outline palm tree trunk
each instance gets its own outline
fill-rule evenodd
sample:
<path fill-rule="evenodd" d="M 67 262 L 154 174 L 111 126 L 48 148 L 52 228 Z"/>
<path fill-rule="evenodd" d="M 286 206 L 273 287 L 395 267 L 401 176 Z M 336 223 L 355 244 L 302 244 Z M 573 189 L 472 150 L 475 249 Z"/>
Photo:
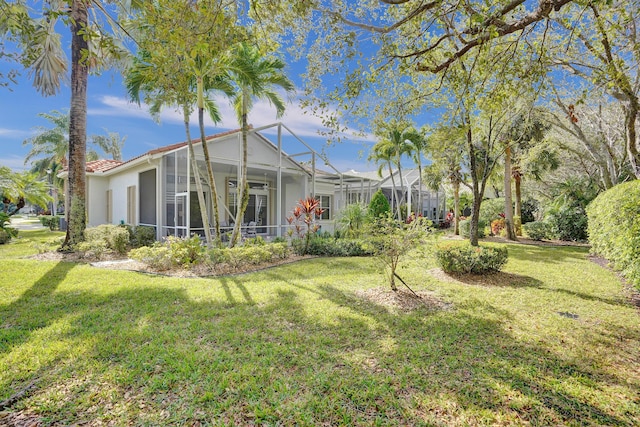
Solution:
<path fill-rule="evenodd" d="M 505 149 L 504 181 L 505 207 L 505 227 L 507 235 L 507 239 L 512 241 L 517 240 L 514 229 L 512 196 L 511 185 L 511 148 L 508 143 Z"/>
<path fill-rule="evenodd" d="M 207 247 L 212 248 L 212 240 L 206 202 L 204 195 L 204 191 L 200 177 L 200 172 L 198 167 L 195 153 L 192 142 L 189 126 L 189 110 L 187 106 L 183 106 L 183 116 L 190 158 L 195 182 L 201 217 L 202 219 Z"/>
<path fill-rule="evenodd" d="M 393 212 L 394 202 L 395 199 L 395 206 L 398 220 L 399 219 L 401 219 L 401 215 L 399 205 L 397 198 L 394 176 L 391 166 L 391 162 L 389 161 L 388 163 L 391 181 L 392 183 L 392 210 Z"/>
<path fill-rule="evenodd" d="M 88 44 L 83 34 L 88 22 L 87 5 L 81 0 L 73 0 L 71 6 L 72 58 L 70 119 L 69 136 L 69 166 L 68 170 L 69 194 L 69 205 L 68 226 L 64 242 L 61 249 L 72 251 L 76 245 L 84 239 L 84 232 L 86 228 L 86 123 L 88 75 L 88 66 L 83 58 L 88 50 Z"/>
<path fill-rule="evenodd" d="M 241 232 L 242 220 L 246 211 L 249 199 L 249 186 L 247 176 L 248 146 L 248 120 L 247 118 L 248 114 L 246 106 L 248 101 L 246 92 L 243 95 L 242 118 L 242 148 L 243 154 L 241 166 L 240 183 L 239 181 L 237 190 L 238 194 L 236 214 L 236 221 L 230 241 L 230 247 L 234 247 Z"/>
<path fill-rule="evenodd" d="M 216 240 L 220 240 L 221 235 L 220 232 L 219 207 L 218 194 L 209 153 L 204 126 L 204 94 L 203 81 L 201 76 L 197 76 L 197 86 L 198 112 L 200 136 L 207 171 L 208 179 L 210 186 L 212 198 L 213 214 L 214 227 Z"/>

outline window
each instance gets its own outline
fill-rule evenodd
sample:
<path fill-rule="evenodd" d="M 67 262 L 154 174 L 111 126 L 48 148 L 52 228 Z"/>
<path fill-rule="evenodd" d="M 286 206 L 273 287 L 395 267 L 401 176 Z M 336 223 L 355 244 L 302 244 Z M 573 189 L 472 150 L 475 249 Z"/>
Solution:
<path fill-rule="evenodd" d="M 331 196 L 321 195 L 316 197 L 320 202 L 320 206 L 323 210 L 323 212 L 320 218 L 320 219 L 325 220 L 327 220 L 331 218 L 331 214 L 332 198 Z"/>

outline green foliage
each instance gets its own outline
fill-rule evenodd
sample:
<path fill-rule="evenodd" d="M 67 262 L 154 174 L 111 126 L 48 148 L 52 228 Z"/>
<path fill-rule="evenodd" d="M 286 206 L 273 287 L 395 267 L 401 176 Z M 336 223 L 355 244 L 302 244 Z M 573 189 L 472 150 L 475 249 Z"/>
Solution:
<path fill-rule="evenodd" d="M 349 257 L 354 256 L 367 256 L 373 254 L 373 248 L 367 241 L 362 239 L 334 238 L 314 238 L 310 240 L 308 249 L 306 253 L 310 255 L 323 256 Z M 302 254 L 303 245 L 301 241 L 293 241 L 293 248 L 296 253 Z"/>
<path fill-rule="evenodd" d="M 490 226 L 492 235 L 501 236 L 505 230 L 506 225 L 506 221 L 502 218 L 499 218 L 492 221 Z"/>
<path fill-rule="evenodd" d="M 607 191 L 602 193 L 587 207 L 589 240 L 592 246 L 592 251 L 612 261 L 617 269 L 621 270 L 632 283 L 640 290 L 640 181 L 636 180 L 626 183 L 620 184 Z"/>
<path fill-rule="evenodd" d="M 522 224 L 535 221 L 535 215 L 539 208 L 539 204 L 536 200 L 532 199 L 527 199 L 522 201 L 521 208 L 522 218 Z"/>
<path fill-rule="evenodd" d="M 145 246 L 150 246 L 154 244 L 156 240 L 156 232 L 155 227 L 151 226 L 137 225 L 139 226 L 128 227 L 130 238 L 130 245 L 135 248 Z"/>
<path fill-rule="evenodd" d="M 274 261 L 275 260 L 282 260 L 289 257 L 290 251 L 286 242 L 271 243 L 267 244 L 260 238 L 261 243 L 251 242 L 248 245 L 246 240 L 242 246 L 236 246 L 232 248 L 215 248 L 208 251 L 209 259 L 214 265 L 228 265 L 233 268 L 238 269 L 250 265 L 257 265 Z"/>
<path fill-rule="evenodd" d="M 408 224 L 394 220 L 390 214 L 386 217 L 380 217 L 371 222 L 368 229 L 369 239 L 372 246 L 374 254 L 386 268 L 387 275 L 392 289 L 397 290 L 395 283 L 396 270 L 401 259 L 410 251 L 423 243 L 427 235 L 427 231 L 431 224 L 429 220 L 422 218 L 417 219 Z"/>
<path fill-rule="evenodd" d="M 480 214 L 479 219 L 486 224 L 491 224 L 495 220 L 501 218 L 500 214 L 504 214 L 504 210 L 505 202 L 504 198 L 495 198 L 493 199 L 487 199 L 482 202 L 480 210 Z"/>
<path fill-rule="evenodd" d="M 7 226 L 10 222 L 10 216 L 4 212 L 0 212 L 0 244 L 3 244 L 7 242 L 18 235 L 18 230 L 12 227 Z"/>
<path fill-rule="evenodd" d="M 77 245 L 77 249 L 82 252 L 89 252 L 98 257 L 107 252 L 114 252 L 119 255 L 126 254 L 129 243 L 129 231 L 125 228 L 117 225 L 105 224 L 97 227 L 87 228 L 84 233 L 85 240 Z"/>
<path fill-rule="evenodd" d="M 513 218 L 514 226 L 514 230 L 517 236 L 521 236 L 522 234 L 522 224 L 521 217 L 516 215 L 515 214 Z"/>
<path fill-rule="evenodd" d="M 288 231 L 290 238 L 294 236 L 304 241 L 303 251 L 302 254 L 305 254 L 308 248 L 310 240 L 313 236 L 321 227 L 316 223 L 321 217 L 324 210 L 320 207 L 320 201 L 310 196 L 304 199 L 300 199 L 292 211 L 292 215 L 286 218 L 291 227 Z"/>
<path fill-rule="evenodd" d="M 369 214 L 371 218 L 376 218 L 385 217 L 391 212 L 391 208 L 389 202 L 386 197 L 383 193 L 382 190 L 378 190 L 372 197 L 369 206 Z"/>
<path fill-rule="evenodd" d="M 471 221 L 471 219 L 461 220 L 459 226 L 460 231 L 460 235 L 467 238 L 469 237 Z M 478 220 L 478 238 L 482 238 L 486 236 L 486 232 L 487 224 L 484 220 Z"/>
<path fill-rule="evenodd" d="M 133 259 L 143 263 L 155 270 L 160 271 L 171 269 L 173 266 L 173 258 L 171 254 L 171 250 L 169 246 L 160 242 L 156 242 L 154 245 L 137 248 L 130 250 L 128 256 Z"/>
<path fill-rule="evenodd" d="M 578 206 L 572 207 L 568 206 L 564 206 L 548 214 L 545 220 L 548 222 L 552 236 L 557 239 L 567 241 L 586 241 L 588 237 L 587 229 L 588 221 L 584 207 Z"/>
<path fill-rule="evenodd" d="M 337 214 L 337 224 L 339 229 L 344 236 L 353 238 L 361 235 L 362 229 L 368 218 L 369 209 L 366 205 L 359 203 L 353 203 L 346 206 Z"/>
<path fill-rule="evenodd" d="M 550 227 L 548 223 L 544 221 L 536 221 L 532 222 L 529 222 L 522 225 L 525 235 L 530 238 L 534 240 L 538 240 L 549 239 L 552 235 Z"/>
<path fill-rule="evenodd" d="M 43 215 L 38 217 L 38 218 L 43 226 L 47 227 L 52 231 L 59 230 L 60 219 L 61 217 L 59 216 Z"/>
<path fill-rule="evenodd" d="M 475 247 L 468 244 L 448 243 L 437 246 L 435 253 L 438 263 L 443 270 L 448 273 L 463 273 L 484 274 L 500 271 L 508 259 L 508 252 L 506 247 L 493 247 L 481 246 Z"/>

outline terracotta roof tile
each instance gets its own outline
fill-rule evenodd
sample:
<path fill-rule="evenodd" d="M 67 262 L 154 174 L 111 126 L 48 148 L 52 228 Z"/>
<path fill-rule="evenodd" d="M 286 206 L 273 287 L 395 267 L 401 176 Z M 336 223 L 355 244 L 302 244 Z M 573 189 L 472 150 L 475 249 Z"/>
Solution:
<path fill-rule="evenodd" d="M 118 166 L 124 163 L 122 161 L 106 159 L 98 159 L 100 160 L 90 161 L 86 163 L 86 172 L 104 172 L 117 166 Z"/>

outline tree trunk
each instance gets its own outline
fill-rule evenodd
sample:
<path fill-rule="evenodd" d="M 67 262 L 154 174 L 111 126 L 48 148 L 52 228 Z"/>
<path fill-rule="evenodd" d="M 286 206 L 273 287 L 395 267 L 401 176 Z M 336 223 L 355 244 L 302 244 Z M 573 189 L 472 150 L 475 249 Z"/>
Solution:
<path fill-rule="evenodd" d="M 240 183 L 239 181 L 237 190 L 236 217 L 236 221 L 230 241 L 230 247 L 234 247 L 241 232 L 242 220 L 246 211 L 249 199 L 249 186 L 247 176 L 248 146 L 248 125 L 247 98 L 246 100 L 247 95 L 243 93 L 242 120 L 242 146 L 243 154 L 241 166 Z"/>
<path fill-rule="evenodd" d="M 202 76 L 197 76 L 197 86 L 199 125 L 201 143 L 203 151 L 212 197 L 213 215 L 215 234 L 216 240 L 221 240 L 220 227 L 218 199 L 217 189 L 214 176 L 207 143 L 204 125 L 204 104 L 203 85 Z"/>
<path fill-rule="evenodd" d="M 88 44 L 83 35 L 88 22 L 87 5 L 81 0 L 73 0 L 71 6 L 72 58 L 71 85 L 70 122 L 69 133 L 69 163 L 68 172 L 69 194 L 69 214 L 67 220 L 68 225 L 62 250 L 73 251 L 75 246 L 84 239 L 84 232 L 86 228 L 86 134 L 87 95 L 88 77 L 88 66 L 83 57 L 88 50 Z"/>
<path fill-rule="evenodd" d="M 455 179 L 453 183 L 454 197 L 454 235 L 460 235 L 459 228 L 459 216 L 460 218 L 459 211 L 460 211 L 459 206 L 459 202 L 460 198 L 459 196 L 460 188 L 460 184 L 459 180 Z"/>
<path fill-rule="evenodd" d="M 200 177 L 200 172 L 197 164 L 197 160 L 191 138 L 189 126 L 189 110 L 187 106 L 183 106 L 183 114 L 185 129 L 194 178 L 196 186 L 196 189 L 205 236 L 207 247 L 212 248 L 212 240 L 206 202 L 204 196 L 204 191 Z"/>
<path fill-rule="evenodd" d="M 638 152 L 636 122 L 637 121 L 640 108 L 637 97 L 634 99 L 630 99 L 629 105 L 625 109 L 626 133 L 626 142 L 629 159 L 635 178 L 640 180 L 640 153 Z"/>
<path fill-rule="evenodd" d="M 397 198 L 395 182 L 393 171 L 391 166 L 391 162 L 389 161 L 388 163 L 391 181 L 392 183 L 392 198 L 391 202 L 392 204 L 391 208 L 393 212 L 394 204 L 394 200 L 395 202 L 396 213 L 399 220 L 400 218 L 401 220 L 401 215 L 399 205 Z"/>
<path fill-rule="evenodd" d="M 481 198 L 477 174 L 477 162 L 475 150 L 472 140 L 472 133 L 469 119 L 467 121 L 467 143 L 470 162 L 470 170 L 472 178 L 473 196 L 472 216 L 471 219 L 469 233 L 470 244 L 473 246 L 478 246 L 478 227 Z"/>
<path fill-rule="evenodd" d="M 516 241 L 516 237 L 514 229 L 512 196 L 511 185 L 511 148 L 508 144 L 505 149 L 504 180 L 505 210 L 505 227 L 507 235 L 506 236 L 508 240 Z"/>
<path fill-rule="evenodd" d="M 522 236 L 522 202 L 521 187 L 522 175 L 519 170 L 514 172 L 513 177 L 515 185 L 515 215 L 519 218 L 520 222 L 520 226 L 516 230 L 516 236 Z"/>

